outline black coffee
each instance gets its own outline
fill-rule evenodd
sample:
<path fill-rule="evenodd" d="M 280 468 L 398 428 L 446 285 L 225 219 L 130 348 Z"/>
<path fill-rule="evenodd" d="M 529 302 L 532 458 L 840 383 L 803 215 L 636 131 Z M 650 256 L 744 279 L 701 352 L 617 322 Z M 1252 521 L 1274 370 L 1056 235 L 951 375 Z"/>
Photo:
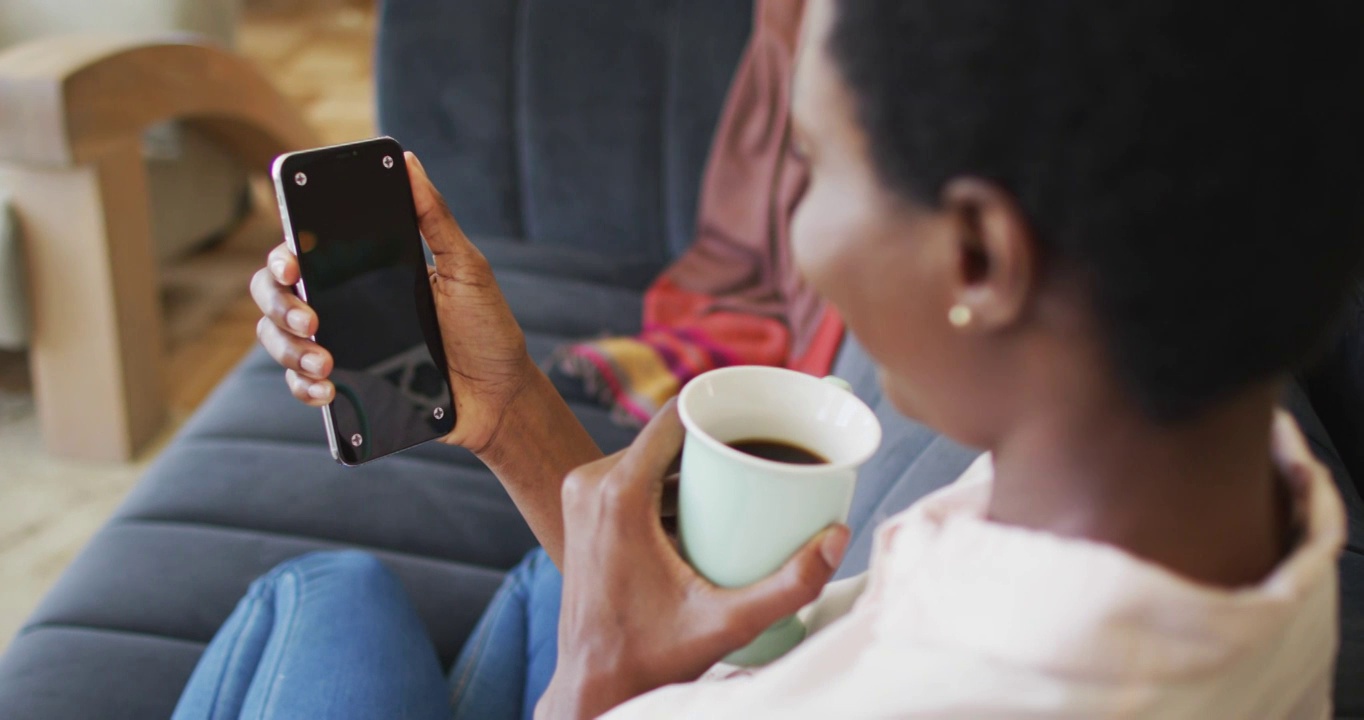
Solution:
<path fill-rule="evenodd" d="M 727 443 L 730 447 L 753 456 L 778 462 L 804 465 L 823 464 L 829 461 L 816 453 L 796 445 L 781 441 L 765 439 L 746 439 Z"/>

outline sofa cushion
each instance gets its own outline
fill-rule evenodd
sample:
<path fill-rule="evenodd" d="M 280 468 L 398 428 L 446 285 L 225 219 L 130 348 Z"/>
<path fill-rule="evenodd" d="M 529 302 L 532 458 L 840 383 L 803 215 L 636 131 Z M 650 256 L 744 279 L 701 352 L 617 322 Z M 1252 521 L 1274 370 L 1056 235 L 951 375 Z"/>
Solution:
<path fill-rule="evenodd" d="M 284 383 L 282 370 L 259 348 L 251 353 L 184 426 L 179 437 L 204 441 L 229 439 L 234 442 L 256 441 L 280 445 L 293 444 L 305 452 L 320 453 L 330 463 L 322 417 L 318 410 L 304 406 L 290 396 Z M 628 445 L 636 431 L 614 424 L 607 410 L 592 404 L 571 404 L 579 419 L 604 450 L 614 451 Z M 482 466 L 466 451 L 436 443 L 427 443 L 402 452 L 394 458 L 419 458 L 435 462 Z M 543 361 L 567 339 L 538 333 L 528 333 L 527 341 L 533 357 Z M 386 458 L 377 464 L 348 469 L 346 476 L 373 478 L 368 467 L 381 468 L 387 463 Z"/>
<path fill-rule="evenodd" d="M 204 643 L 97 628 L 52 626 L 35 628 L 17 637 L 0 661 L 0 716 L 8 720 L 52 720 L 110 718 L 168 718 L 203 649 Z"/>
<path fill-rule="evenodd" d="M 438 462 L 406 452 L 383 460 L 372 467 L 348 468 L 334 463 L 320 437 L 305 445 L 248 439 L 184 437 L 170 446 L 116 514 L 116 523 L 181 525 L 238 530 L 348 544 L 492 568 L 510 568 L 536 541 L 502 487 L 479 465 Z M 308 417 L 309 424 L 321 422 L 319 417 Z"/>
<path fill-rule="evenodd" d="M 308 537 L 167 521 L 117 520 L 101 531 L 77 558 L 31 618 L 28 627 L 83 627 L 208 643 L 254 579 L 286 559 L 317 550 L 356 547 L 374 552 L 403 581 L 432 637 L 443 662 L 450 664 L 501 581 L 503 569 L 388 551 L 352 543 L 323 542 Z"/>
<path fill-rule="evenodd" d="M 505 266 L 495 269 L 497 281 L 522 327 L 529 334 L 538 335 L 555 343 L 607 334 L 630 335 L 640 331 L 643 305 L 641 292 L 577 279 L 556 278 Z"/>
<path fill-rule="evenodd" d="M 473 241 L 492 266 L 500 271 L 513 271 L 539 278 L 566 279 L 610 288 L 641 292 L 654 282 L 658 272 L 657 263 L 650 261 L 636 261 L 603 255 L 587 250 L 557 246 L 532 245 L 523 240 L 499 238 L 475 237 Z M 621 307 L 613 307 L 610 314 L 625 317 Z M 638 313 L 633 316 L 638 323 Z"/>
<path fill-rule="evenodd" d="M 702 170 L 723 100 L 751 25 L 751 4 L 728 0 L 643 0 L 627 3 L 602 3 L 595 0 L 471 0 L 433 3 L 426 0 L 390 0 L 381 4 L 376 66 L 380 125 L 419 155 L 466 229 L 471 235 L 517 238 L 529 244 L 587 250 L 614 261 L 651 264 L 654 273 L 690 245 Z"/>

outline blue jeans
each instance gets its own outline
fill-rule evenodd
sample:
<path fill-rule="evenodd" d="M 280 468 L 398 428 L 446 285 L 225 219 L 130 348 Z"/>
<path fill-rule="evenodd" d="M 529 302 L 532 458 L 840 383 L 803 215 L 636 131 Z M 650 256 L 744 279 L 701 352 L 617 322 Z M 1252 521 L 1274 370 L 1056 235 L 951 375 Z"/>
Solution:
<path fill-rule="evenodd" d="M 373 556 L 357 551 L 319 552 L 287 561 L 255 581 L 201 657 L 173 715 L 174 720 L 287 718 L 439 720 L 482 718 L 493 720 L 528 718 L 552 676 L 557 655 L 557 630 L 561 577 L 542 550 L 533 551 L 510 573 L 462 651 L 449 680 L 444 677 L 432 642 L 399 581 Z"/>

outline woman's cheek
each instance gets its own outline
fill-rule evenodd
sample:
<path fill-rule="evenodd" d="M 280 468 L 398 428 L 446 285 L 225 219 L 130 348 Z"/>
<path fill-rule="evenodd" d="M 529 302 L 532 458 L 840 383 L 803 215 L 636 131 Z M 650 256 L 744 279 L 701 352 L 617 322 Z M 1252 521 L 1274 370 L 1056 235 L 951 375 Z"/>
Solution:
<path fill-rule="evenodd" d="M 813 185 L 793 216 L 791 230 L 792 253 L 797 269 L 810 285 L 823 296 L 837 305 L 841 296 L 839 282 L 847 279 L 847 253 L 852 239 L 845 207 L 834 201 Z"/>

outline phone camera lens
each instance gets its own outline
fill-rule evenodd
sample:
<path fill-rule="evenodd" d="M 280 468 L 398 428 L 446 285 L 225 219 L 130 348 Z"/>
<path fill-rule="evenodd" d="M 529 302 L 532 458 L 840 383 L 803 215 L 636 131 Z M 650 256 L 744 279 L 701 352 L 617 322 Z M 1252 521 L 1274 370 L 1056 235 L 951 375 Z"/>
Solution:
<path fill-rule="evenodd" d="M 387 169 L 391 169 L 394 165 L 394 159 L 390 156 L 384 156 L 382 162 L 383 166 Z"/>
<path fill-rule="evenodd" d="M 297 172 L 294 178 L 297 185 L 302 186 L 306 185 L 307 181 L 307 177 L 305 173 L 301 172 Z"/>

